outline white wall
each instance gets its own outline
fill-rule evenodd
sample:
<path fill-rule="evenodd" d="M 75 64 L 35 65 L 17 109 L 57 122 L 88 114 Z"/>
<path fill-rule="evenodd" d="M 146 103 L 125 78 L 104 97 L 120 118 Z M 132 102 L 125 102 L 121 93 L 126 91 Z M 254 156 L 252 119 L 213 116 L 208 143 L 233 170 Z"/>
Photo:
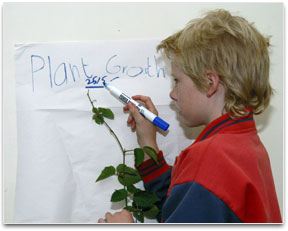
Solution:
<path fill-rule="evenodd" d="M 4 223 L 13 223 L 14 203 L 17 160 L 17 136 L 14 67 L 13 53 L 15 43 L 32 42 L 76 41 L 124 39 L 163 38 L 180 29 L 191 19 L 199 16 L 207 10 L 222 8 L 229 10 L 233 13 L 244 17 L 249 21 L 255 22 L 256 27 L 265 35 L 272 35 L 271 42 L 273 46 L 271 56 L 271 83 L 276 92 L 272 99 L 271 105 L 264 114 L 256 117 L 256 121 L 260 136 L 269 153 L 278 197 L 281 209 L 283 211 L 283 109 L 283 27 L 283 3 L 277 3 L 146 3 L 5 3 L 3 7 L 3 139 L 4 219 Z"/>

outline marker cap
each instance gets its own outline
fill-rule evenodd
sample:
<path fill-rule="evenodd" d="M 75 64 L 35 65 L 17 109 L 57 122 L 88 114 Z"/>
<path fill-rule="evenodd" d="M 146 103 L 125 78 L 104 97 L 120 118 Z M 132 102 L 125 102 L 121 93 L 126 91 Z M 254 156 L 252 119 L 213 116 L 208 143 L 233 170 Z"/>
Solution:
<path fill-rule="evenodd" d="M 166 131 L 168 129 L 169 125 L 168 123 L 163 120 L 159 117 L 157 117 L 153 120 L 153 124 L 157 126 L 163 130 Z"/>

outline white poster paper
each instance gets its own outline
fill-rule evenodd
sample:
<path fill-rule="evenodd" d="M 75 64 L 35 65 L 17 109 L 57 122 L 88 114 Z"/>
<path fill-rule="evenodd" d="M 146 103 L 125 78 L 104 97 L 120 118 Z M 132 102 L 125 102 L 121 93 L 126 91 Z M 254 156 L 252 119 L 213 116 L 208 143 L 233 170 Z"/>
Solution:
<path fill-rule="evenodd" d="M 182 149 L 192 143 L 188 130 L 183 130 L 174 110 L 169 95 L 172 86 L 172 82 L 169 76 L 169 64 L 156 52 L 157 40 L 125 40 L 121 41 L 75 42 L 37 44 L 27 44 L 15 46 L 16 89 L 17 95 L 18 157 L 15 209 L 15 223 L 95 223 L 108 212 L 114 213 L 120 209 L 123 203 L 111 203 L 110 198 L 114 190 L 123 188 L 114 176 L 96 183 L 94 182 L 105 166 L 116 166 L 122 162 L 122 153 L 116 141 L 104 125 L 99 126 L 92 119 L 92 108 L 87 96 L 88 89 L 96 107 L 108 107 L 115 113 L 115 120 L 105 119 L 119 138 L 124 148 L 128 150 L 138 147 L 136 136 L 126 124 L 128 114 L 123 111 L 123 104 L 111 95 L 102 85 L 103 80 L 117 87 L 130 96 L 138 94 L 147 95 L 151 97 L 159 112 L 160 116 L 170 124 L 168 133 L 157 133 L 157 141 L 169 164 L 173 165 L 175 156 L 179 154 Z M 134 158 L 132 154 L 126 157 L 127 165 L 134 166 Z M 143 188 L 141 181 L 138 186 Z M 147 219 L 146 222 L 156 222 Z"/>

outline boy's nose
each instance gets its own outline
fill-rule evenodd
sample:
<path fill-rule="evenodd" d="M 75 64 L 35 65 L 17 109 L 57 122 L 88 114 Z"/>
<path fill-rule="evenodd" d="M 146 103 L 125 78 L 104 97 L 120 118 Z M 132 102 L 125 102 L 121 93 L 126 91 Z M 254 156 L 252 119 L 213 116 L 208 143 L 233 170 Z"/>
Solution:
<path fill-rule="evenodd" d="M 172 90 L 169 95 L 172 100 L 176 101 L 176 99 L 175 95 L 174 90 Z"/>

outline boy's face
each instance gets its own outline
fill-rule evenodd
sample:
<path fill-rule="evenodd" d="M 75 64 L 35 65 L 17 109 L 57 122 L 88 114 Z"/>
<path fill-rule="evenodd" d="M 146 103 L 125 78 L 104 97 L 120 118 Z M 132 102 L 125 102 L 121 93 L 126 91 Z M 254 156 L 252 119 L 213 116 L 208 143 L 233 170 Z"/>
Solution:
<path fill-rule="evenodd" d="M 205 105 L 207 105 L 207 97 L 205 93 L 199 91 L 192 79 L 188 76 L 172 61 L 172 75 L 175 81 L 175 85 L 171 92 L 170 91 L 170 96 L 175 102 L 180 115 L 182 115 L 184 118 L 187 126 L 192 127 L 203 125 L 208 123 L 207 118 L 207 114 L 208 112 Z"/>

